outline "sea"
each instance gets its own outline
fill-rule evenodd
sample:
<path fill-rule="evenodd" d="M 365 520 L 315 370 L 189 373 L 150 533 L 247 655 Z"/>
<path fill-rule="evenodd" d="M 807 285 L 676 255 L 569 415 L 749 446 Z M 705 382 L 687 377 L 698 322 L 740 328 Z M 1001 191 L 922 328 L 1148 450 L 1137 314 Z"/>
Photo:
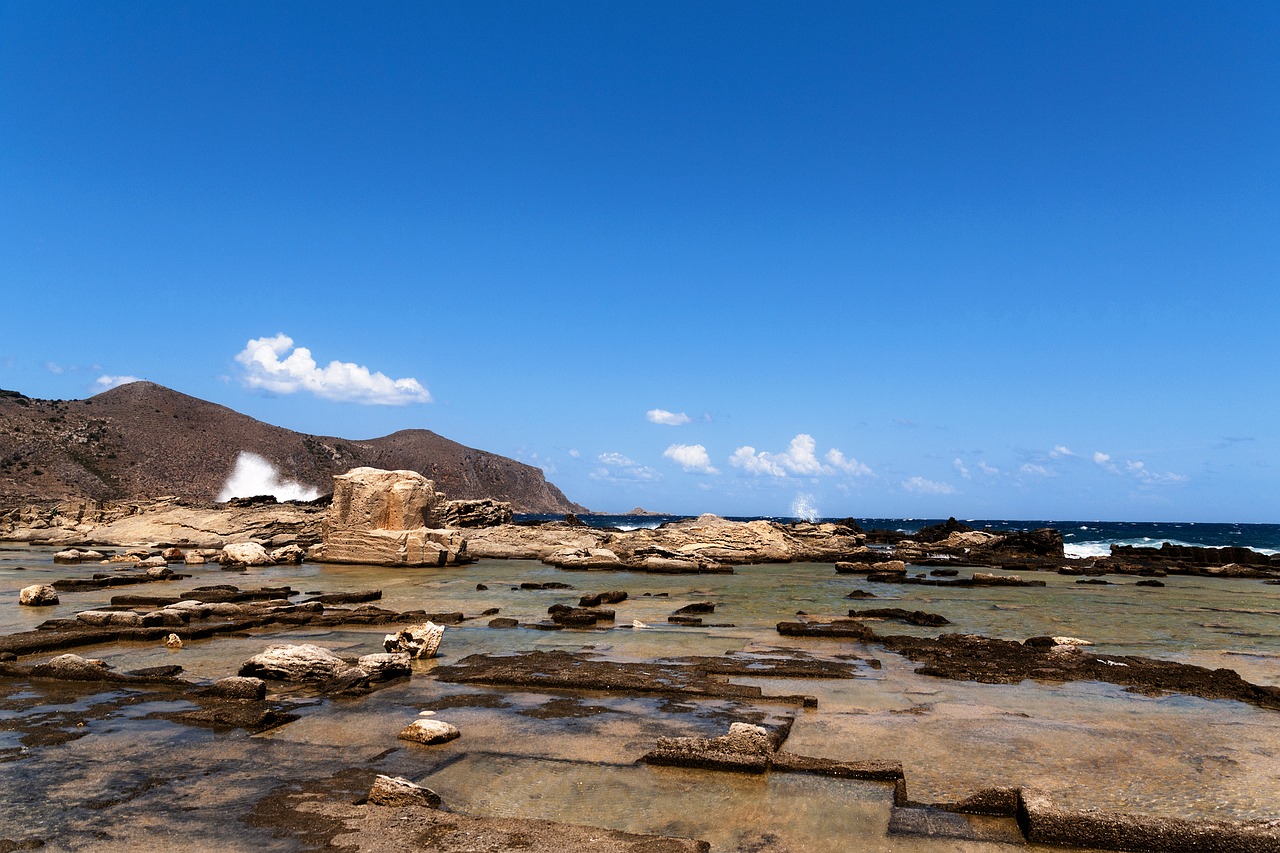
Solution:
<path fill-rule="evenodd" d="M 1088 558 L 1108 555 L 1112 545 L 1158 548 L 1163 544 L 1205 547 L 1246 547 L 1267 554 L 1280 553 L 1280 524 L 1242 523 L 1091 521 L 981 519 L 959 519 L 962 523 L 979 530 L 1027 531 L 1051 527 L 1062 534 L 1067 557 Z M 630 515 L 582 514 L 577 518 L 588 526 L 617 528 L 622 530 L 655 529 L 665 523 L 690 519 L 682 515 Z M 894 518 L 853 518 L 863 530 L 889 530 L 913 534 L 925 527 L 941 523 L 947 519 Z M 771 516 L 730 516 L 731 521 L 748 521 L 762 519 L 781 523 L 846 521 L 847 517 L 835 518 Z M 536 522 L 564 519 L 561 515 L 516 515 L 516 522 Z"/>

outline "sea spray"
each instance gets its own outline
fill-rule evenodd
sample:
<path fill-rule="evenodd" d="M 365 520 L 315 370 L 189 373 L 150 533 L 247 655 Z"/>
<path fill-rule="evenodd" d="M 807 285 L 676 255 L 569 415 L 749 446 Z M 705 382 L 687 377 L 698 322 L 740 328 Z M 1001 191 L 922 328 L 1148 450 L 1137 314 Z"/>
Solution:
<path fill-rule="evenodd" d="M 811 522 L 815 522 L 820 517 L 812 495 L 807 493 L 800 493 L 796 495 L 791 504 L 790 512 L 792 517 Z"/>
<path fill-rule="evenodd" d="M 278 470 L 267 459 L 248 451 L 240 451 L 233 469 L 216 500 L 223 502 L 236 497 L 250 497 L 262 495 L 274 495 L 279 501 L 294 500 L 310 501 L 320 496 L 319 490 L 295 482 L 283 479 Z"/>

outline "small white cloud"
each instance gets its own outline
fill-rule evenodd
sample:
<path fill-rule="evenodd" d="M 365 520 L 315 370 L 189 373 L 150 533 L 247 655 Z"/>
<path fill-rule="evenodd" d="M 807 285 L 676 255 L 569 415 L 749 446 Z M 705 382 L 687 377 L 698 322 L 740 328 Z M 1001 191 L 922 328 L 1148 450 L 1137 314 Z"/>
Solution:
<path fill-rule="evenodd" d="M 646 412 L 646 417 L 649 422 L 662 425 L 677 426 L 690 423 L 691 419 L 686 413 L 675 413 L 662 409 L 653 409 Z"/>
<path fill-rule="evenodd" d="M 964 464 L 960 458 L 955 458 L 953 461 L 953 466 L 960 475 L 962 477 L 967 479 L 971 477 L 970 471 Z"/>
<path fill-rule="evenodd" d="M 381 372 L 372 372 L 367 367 L 348 362 L 331 361 L 326 367 L 320 368 L 307 347 L 294 347 L 294 340 L 280 332 L 276 336 L 250 340 L 245 347 L 235 358 L 243 367 L 242 381 L 248 388 L 259 388 L 276 393 L 289 394 L 305 391 L 326 400 L 374 405 L 400 405 L 431 402 L 432 398 L 426 388 L 413 378 L 392 379 Z"/>
<path fill-rule="evenodd" d="M 712 466 L 709 456 L 704 446 L 700 444 L 691 445 L 677 444 L 672 444 L 663 452 L 663 456 L 677 462 L 687 472 L 714 474 L 719 473 L 717 469 Z"/>
<path fill-rule="evenodd" d="M 1001 473 L 999 469 L 990 465 L 984 461 L 979 461 L 978 466 L 979 471 L 985 475 L 990 476 L 996 476 Z"/>
<path fill-rule="evenodd" d="M 639 464 L 622 454 L 614 451 L 597 455 L 598 467 L 590 474 L 591 478 L 613 482 L 640 482 L 658 479 L 658 474 L 650 468 Z"/>
<path fill-rule="evenodd" d="M 946 495 L 955 494 L 956 490 L 952 485 L 928 480 L 918 475 L 902 482 L 902 486 L 905 490 L 916 493 L 925 494 Z"/>
<path fill-rule="evenodd" d="M 66 372 L 67 368 L 63 367 L 63 366 L 51 361 L 46 361 L 44 367 L 47 371 L 56 375 L 60 375 Z"/>
<path fill-rule="evenodd" d="M 833 448 L 826 453 L 825 458 L 828 463 L 837 470 L 857 476 L 873 476 L 873 471 L 866 465 L 851 457 L 845 457 L 840 450 Z"/>
<path fill-rule="evenodd" d="M 576 449 L 568 449 L 568 455 L 572 458 L 577 459 L 581 457 L 580 451 Z"/>
<path fill-rule="evenodd" d="M 97 378 L 93 385 L 93 392 L 98 393 L 123 385 L 139 381 L 141 380 L 137 377 L 129 375 L 118 376 L 102 375 Z"/>
<path fill-rule="evenodd" d="M 1027 475 L 1035 476 L 1048 477 L 1053 476 L 1052 472 L 1042 465 L 1031 463 L 1025 463 L 1020 467 L 1020 472 Z"/>
<path fill-rule="evenodd" d="M 1068 448 L 1062 445 L 1056 445 L 1053 450 L 1049 452 L 1049 456 L 1054 459 L 1074 457 L 1076 454 L 1074 453 Z"/>
<path fill-rule="evenodd" d="M 279 501 L 296 500 L 309 501 L 319 497 L 319 491 L 293 481 L 284 480 L 277 469 L 266 459 L 252 452 L 242 451 L 238 455 L 233 469 L 217 498 L 220 503 L 235 497 L 252 497 L 262 495 L 274 495 Z"/>

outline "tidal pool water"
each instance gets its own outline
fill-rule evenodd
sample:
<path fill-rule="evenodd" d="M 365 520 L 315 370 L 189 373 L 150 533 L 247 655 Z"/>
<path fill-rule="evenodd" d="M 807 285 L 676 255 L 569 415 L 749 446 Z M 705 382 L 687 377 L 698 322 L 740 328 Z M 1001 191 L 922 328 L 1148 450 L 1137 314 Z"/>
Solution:
<path fill-rule="evenodd" d="M 476 614 L 492 607 L 523 622 L 541 621 L 552 603 L 574 604 L 583 592 L 627 590 L 610 629 L 550 631 L 486 628 L 487 616 L 447 628 L 439 660 L 417 662 L 413 678 L 361 698 L 328 700 L 282 685 L 280 694 L 306 701 L 298 720 L 263 734 L 215 732 L 148 717 L 166 708 L 138 693 L 50 683 L 0 683 L 0 840 L 44 839 L 47 849 L 164 849 L 177 832 L 192 850 L 298 850 L 304 843 L 254 825 L 247 819 L 260 799 L 283 784 L 316 782 L 352 766 L 406 777 L 439 791 L 449 809 L 479 815 L 531 817 L 708 839 L 716 850 L 999 851 L 1008 846 L 888 834 L 892 790 L 889 785 L 777 773 L 756 777 L 636 764 L 661 735 L 717 735 L 742 707 L 723 700 L 678 702 L 617 692 L 533 691 L 447 684 L 431 678 L 433 668 L 474 653 L 561 649 L 624 661 L 785 648 L 821 657 L 853 653 L 883 662 L 841 680 L 734 678 L 771 694 L 816 695 L 816 709 L 753 701 L 752 707 L 796 716 L 786 750 L 833 759 L 901 760 L 912 800 L 945 803 L 990 786 L 1035 786 L 1065 806 L 1194 818 L 1280 818 L 1280 713 L 1230 701 L 1142 696 L 1100 683 L 990 685 L 919 676 L 913 663 L 874 646 L 779 636 L 773 625 L 798 613 L 843 615 L 851 608 L 890 606 L 941 613 L 953 622 L 943 630 L 881 623 L 881 633 L 974 633 L 1017 640 L 1036 635 L 1068 635 L 1096 642 L 1090 653 L 1144 655 L 1236 670 L 1252 682 L 1280 685 L 1280 588 L 1255 581 L 1169 577 L 1164 588 L 1134 587 L 1127 577 L 1110 586 L 1077 585 L 1072 577 L 1036 573 L 1047 587 L 957 588 L 873 584 L 824 564 L 742 566 L 732 575 L 682 576 L 560 571 L 529 561 L 484 561 L 460 568 L 416 569 L 308 564 L 233 572 L 196 566 L 192 579 L 62 595 L 61 605 L 36 609 L 17 606 L 20 587 L 107 570 L 105 566 L 54 566 L 50 548 L 0 547 L 0 632 L 11 633 L 104 604 L 120 592 L 165 595 L 203 585 L 290 586 L 304 593 L 381 589 L 383 608 Z M 349 657 L 379 651 L 387 628 L 303 629 L 192 641 L 176 652 L 157 644 L 115 644 L 73 650 L 125 670 L 178 662 L 189 679 L 210 681 L 235 673 L 243 661 L 274 643 L 309 641 Z M 425 708 L 460 727 L 463 737 L 431 748 L 396 740 L 396 733 Z M 716 628 L 671 626 L 666 616 L 692 601 L 714 601 Z M 513 590 L 523 581 L 570 583 L 574 590 Z M 37 746 L 21 742 L 35 722 L 48 734 Z M 846 599 L 855 588 L 875 593 L 875 599 Z"/>

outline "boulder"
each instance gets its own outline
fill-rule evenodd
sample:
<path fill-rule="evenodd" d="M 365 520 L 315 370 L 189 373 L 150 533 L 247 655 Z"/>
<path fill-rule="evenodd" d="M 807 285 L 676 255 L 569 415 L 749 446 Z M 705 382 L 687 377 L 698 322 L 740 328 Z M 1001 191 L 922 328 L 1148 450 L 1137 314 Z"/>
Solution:
<path fill-rule="evenodd" d="M 36 584 L 22 588 L 19 598 L 19 605 L 36 607 L 58 605 L 60 601 L 58 594 L 54 587 L 49 585 Z"/>
<path fill-rule="evenodd" d="M 544 563 L 568 570 L 615 570 L 625 568 L 625 564 L 615 552 L 606 548 L 582 548 L 570 546 L 558 549 L 542 559 Z"/>
<path fill-rule="evenodd" d="M 96 627 L 121 627 L 126 628 L 141 627 L 143 623 L 141 615 L 131 610 L 113 611 L 99 611 L 91 610 L 77 613 L 77 619 L 85 624 Z"/>
<path fill-rule="evenodd" d="M 188 553 L 182 558 L 185 565 L 203 565 L 207 562 L 205 557 L 198 553 Z"/>
<path fill-rule="evenodd" d="M 443 721 L 430 718 L 419 718 L 407 726 L 398 734 L 398 738 L 414 742 L 431 745 L 444 743 L 459 737 L 461 732 L 453 725 Z"/>
<path fill-rule="evenodd" d="M 166 563 L 161 565 L 153 566 L 146 569 L 147 576 L 151 578 L 162 579 L 166 579 L 172 577 L 175 573 L 169 568 Z"/>
<path fill-rule="evenodd" d="M 408 653 L 400 652 L 393 653 L 378 653 L 361 656 L 357 661 L 357 667 L 370 675 L 373 680 L 388 680 L 411 675 L 411 658 Z"/>
<path fill-rule="evenodd" d="M 241 676 L 260 677 L 286 681 L 322 681 L 334 678 L 350 669 L 350 665 L 328 650 L 311 644 L 271 646 L 264 652 L 251 658 L 242 665 L 239 672 Z"/>
<path fill-rule="evenodd" d="M 298 564 L 302 562 L 305 556 L 305 550 L 296 544 L 291 544 L 283 547 L 272 550 L 269 555 L 271 560 L 276 564 Z"/>
<path fill-rule="evenodd" d="M 235 565 L 258 566 L 273 565 L 274 562 L 263 546 L 255 542 L 245 542 L 241 543 L 232 543 L 224 546 L 219 554 L 218 561 L 225 565 Z"/>
<path fill-rule="evenodd" d="M 392 777 L 384 775 L 378 775 L 367 797 L 367 802 L 371 805 L 400 808 L 405 807 L 414 807 L 437 808 L 441 805 L 441 797 L 431 789 L 420 786 L 401 777 Z"/>
<path fill-rule="evenodd" d="M 429 621 L 425 623 L 407 627 L 394 634 L 387 634 L 384 638 L 384 649 L 389 653 L 404 653 L 414 659 L 435 657 L 443 637 L 444 627 Z"/>
<path fill-rule="evenodd" d="M 110 668 L 104 661 L 84 658 L 77 655 L 68 653 L 54 657 L 48 662 L 36 665 L 31 671 L 31 676 L 70 680 L 89 681 L 99 680 L 105 677 L 113 677 L 110 673 Z"/>
<path fill-rule="evenodd" d="M 153 556 L 141 560 L 138 564 L 138 568 L 143 569 L 163 568 L 167 567 L 167 560 L 161 556 Z"/>

